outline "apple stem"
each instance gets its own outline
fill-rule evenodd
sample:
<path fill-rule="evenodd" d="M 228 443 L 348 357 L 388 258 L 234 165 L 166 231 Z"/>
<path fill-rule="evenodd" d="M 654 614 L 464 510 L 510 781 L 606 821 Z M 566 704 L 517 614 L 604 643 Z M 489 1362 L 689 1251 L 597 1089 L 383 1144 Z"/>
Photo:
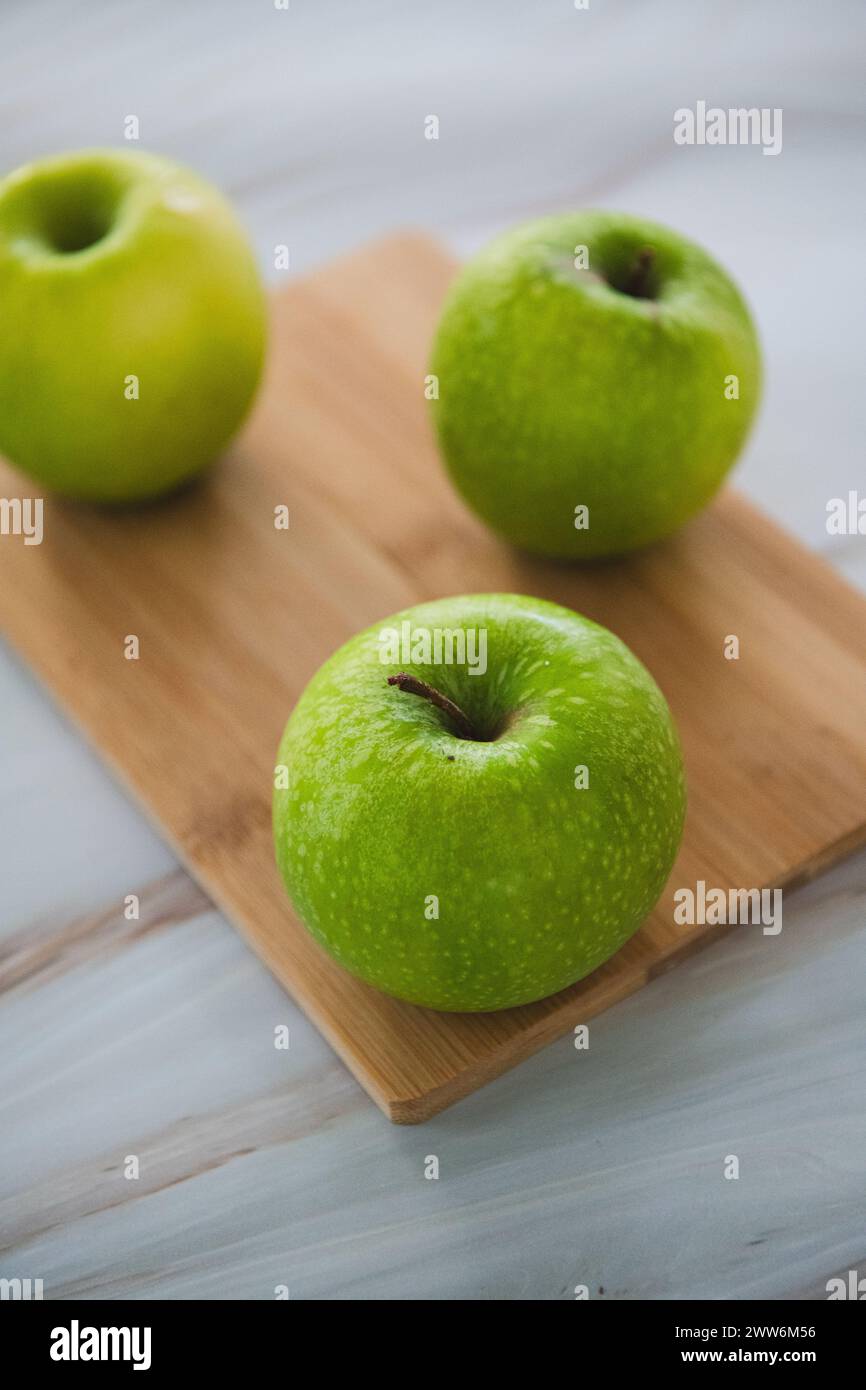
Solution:
<path fill-rule="evenodd" d="M 401 691 L 425 698 L 447 715 L 458 731 L 460 737 L 470 740 L 475 740 L 476 736 L 470 721 L 458 705 L 429 684 L 405 672 L 387 678 L 388 686 L 397 686 Z"/>
<path fill-rule="evenodd" d="M 649 297 L 647 293 L 649 278 L 655 259 L 655 249 L 647 246 L 639 250 L 632 265 L 624 285 L 624 292 L 632 297 L 641 298 Z"/>

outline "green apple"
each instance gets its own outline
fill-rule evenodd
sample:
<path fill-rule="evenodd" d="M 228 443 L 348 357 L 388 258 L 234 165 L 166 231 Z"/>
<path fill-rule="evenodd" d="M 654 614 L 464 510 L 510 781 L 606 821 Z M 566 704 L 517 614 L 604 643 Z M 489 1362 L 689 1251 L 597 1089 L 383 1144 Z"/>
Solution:
<path fill-rule="evenodd" d="M 273 809 L 277 864 L 299 915 L 317 941 L 345 968 L 391 995 L 438 1010 L 484 1011 L 525 1004 L 561 990 L 601 965 L 634 933 L 664 888 L 680 842 L 684 811 L 684 777 L 678 737 L 665 699 L 645 668 L 616 635 L 566 608 L 524 596 L 495 594 L 446 598 L 407 610 L 355 636 L 326 662 L 308 684 L 287 724 L 278 753 Z"/>
<path fill-rule="evenodd" d="M 0 452 L 40 484 L 72 497 L 110 503 L 148 498 L 171 490 L 209 465 L 239 426 L 251 402 L 260 375 L 265 341 L 265 301 L 252 250 L 228 203 L 212 185 L 169 160 L 138 152 L 91 150 L 42 160 L 17 170 L 0 183 L 0 310 L 4 327 L 0 340 Z"/>
<path fill-rule="evenodd" d="M 669 535 L 711 499 L 741 449 L 757 407 L 762 382 L 759 344 L 746 304 L 728 275 L 703 249 L 665 227 L 617 213 L 585 212 L 540 219 L 500 236 L 465 267 L 448 297 L 435 340 L 430 371 L 439 380 L 433 415 L 446 465 L 460 494 L 489 526 L 514 545 L 551 557 L 581 559 L 627 551 Z"/>

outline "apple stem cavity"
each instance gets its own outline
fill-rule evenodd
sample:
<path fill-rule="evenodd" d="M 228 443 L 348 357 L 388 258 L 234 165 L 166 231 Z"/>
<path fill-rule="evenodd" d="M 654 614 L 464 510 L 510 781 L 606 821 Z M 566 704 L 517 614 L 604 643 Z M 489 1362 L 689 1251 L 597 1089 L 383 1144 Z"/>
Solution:
<path fill-rule="evenodd" d="M 458 705 L 431 685 L 405 672 L 387 678 L 388 686 L 395 686 L 401 691 L 427 699 L 435 706 L 444 712 L 456 729 L 458 736 L 466 740 L 478 741 L 478 736 L 468 718 Z"/>
<path fill-rule="evenodd" d="M 650 278 L 655 262 L 656 253 L 653 247 L 645 246 L 638 251 L 622 287 L 622 292 L 632 297 L 645 299 L 653 297 L 650 288 Z"/>

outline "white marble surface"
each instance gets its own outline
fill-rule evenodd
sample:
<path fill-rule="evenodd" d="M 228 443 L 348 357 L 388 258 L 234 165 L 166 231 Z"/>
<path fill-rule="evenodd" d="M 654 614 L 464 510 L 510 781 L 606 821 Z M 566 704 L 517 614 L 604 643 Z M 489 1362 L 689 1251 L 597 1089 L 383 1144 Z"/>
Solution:
<path fill-rule="evenodd" d="M 8 648 L 0 648 L 0 983 L 0 1276 L 43 1277 L 47 1296 L 269 1298 L 285 1283 L 293 1298 L 570 1299 L 577 1283 L 602 1298 L 822 1297 L 830 1275 L 866 1264 L 863 1205 L 866 1158 L 866 1037 L 861 996 L 866 960 L 866 856 L 857 857 L 789 901 L 780 939 L 739 931 L 596 1021 L 585 1055 L 564 1041 L 423 1128 L 397 1131 L 384 1121 L 319 1037 L 196 888 Z M 770 367 L 766 404 L 737 481 L 766 508 L 866 590 L 866 537 L 827 537 L 826 499 L 866 484 L 862 230 L 866 205 L 862 4 L 693 0 L 595 1 L 582 13 L 567 0 L 326 3 L 292 0 L 288 14 L 260 2 L 7 3 L 0 7 L 0 170 L 51 150 L 121 141 L 124 116 L 139 115 L 143 144 L 200 166 L 238 201 L 266 269 L 274 243 L 288 242 L 296 272 L 394 226 L 426 226 L 464 252 L 509 221 L 581 202 L 627 208 L 664 219 L 703 240 L 737 273 L 756 309 Z M 671 138 L 673 110 L 697 101 L 784 108 L 784 151 L 773 160 L 750 148 L 676 148 Z M 124 922 L 120 901 L 141 891 L 142 922 Z M 291 1050 L 274 1051 L 273 1026 L 290 1025 Z M 423 140 L 424 117 L 440 116 L 440 141 Z M 723 1179 L 724 1158 L 739 1155 L 741 1179 Z M 426 1155 L 440 1157 L 440 1180 L 424 1180 Z M 122 1176 L 126 1155 L 140 1156 L 140 1178 Z"/>

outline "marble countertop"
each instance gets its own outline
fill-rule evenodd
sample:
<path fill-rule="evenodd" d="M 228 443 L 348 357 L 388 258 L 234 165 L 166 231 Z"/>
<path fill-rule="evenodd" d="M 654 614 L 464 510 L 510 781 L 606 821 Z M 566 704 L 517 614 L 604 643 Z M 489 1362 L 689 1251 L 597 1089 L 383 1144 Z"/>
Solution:
<path fill-rule="evenodd" d="M 587 1053 L 564 1040 L 420 1129 L 392 1128 L 68 725 L 11 650 L 0 645 L 0 1277 L 43 1278 L 45 1297 L 271 1299 L 280 1288 L 301 1299 L 571 1299 L 585 1285 L 593 1298 L 823 1298 L 829 1277 L 866 1264 L 863 1218 L 866 1169 L 866 855 L 857 856 L 789 900 L 780 939 L 742 930 L 725 938 L 595 1021 Z M 292 0 L 287 12 L 264 0 L 123 3 L 23 0 L 0 9 L 0 171 L 56 149 L 123 142 L 124 118 L 138 115 L 142 144 L 197 166 L 236 199 L 267 269 L 275 243 L 289 244 L 293 274 L 394 227 L 422 226 L 465 254 L 502 225 L 547 211 L 586 203 L 631 209 L 669 222 L 707 244 L 735 272 L 756 310 L 769 367 L 764 412 L 737 474 L 738 485 L 866 591 L 866 536 L 828 536 L 826 501 L 866 484 L 864 262 L 866 106 L 862 69 L 866 14 L 861 4 L 680 0 L 505 3 Z M 783 109 L 784 146 L 775 159 L 752 147 L 676 147 L 672 112 L 697 102 Z M 141 920 L 124 921 L 123 896 L 141 894 Z M 275 1024 L 290 1026 L 290 1050 L 273 1049 Z M 439 116 L 440 140 L 423 139 L 427 115 Z M 739 1156 L 740 1179 L 724 1179 L 729 1154 Z M 427 1156 L 437 1155 L 439 1180 L 424 1178 Z"/>

